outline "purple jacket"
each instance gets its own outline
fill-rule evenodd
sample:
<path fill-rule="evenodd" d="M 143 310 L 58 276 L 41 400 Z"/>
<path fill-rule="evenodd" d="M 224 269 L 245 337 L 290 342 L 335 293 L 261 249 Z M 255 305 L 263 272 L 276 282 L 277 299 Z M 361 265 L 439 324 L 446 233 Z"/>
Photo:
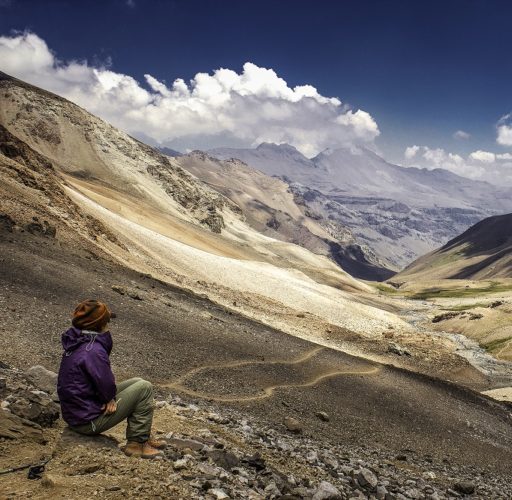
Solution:
<path fill-rule="evenodd" d="M 113 344 L 110 332 L 100 333 L 85 331 L 72 327 L 62 335 L 62 344 L 64 349 L 58 377 L 57 389 L 61 407 L 63 419 L 72 427 L 88 423 L 103 413 L 102 406 L 114 398 L 116 394 L 115 379 L 110 366 L 109 357 Z"/>

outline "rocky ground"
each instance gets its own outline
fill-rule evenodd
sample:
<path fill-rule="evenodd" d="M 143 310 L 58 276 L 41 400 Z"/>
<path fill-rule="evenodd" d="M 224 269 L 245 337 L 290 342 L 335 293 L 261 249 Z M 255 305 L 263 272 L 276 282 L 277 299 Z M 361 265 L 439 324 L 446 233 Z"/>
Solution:
<path fill-rule="evenodd" d="M 58 407 L 52 400 L 54 374 L 41 367 L 33 367 L 24 373 L 3 364 L 0 370 L 2 389 L 2 404 L 0 432 L 1 466 L 3 470 L 23 464 L 36 464 L 48 460 L 39 479 L 27 479 L 27 469 L 0 475 L 0 495 L 4 498 L 90 498 L 96 496 L 103 498 L 136 497 L 140 498 L 257 499 L 374 499 L 511 498 L 512 487 L 506 476 L 496 476 L 469 466 L 463 467 L 452 464 L 447 460 L 439 462 L 427 455 L 420 458 L 409 449 L 399 454 L 374 450 L 371 446 L 357 447 L 347 445 L 327 446 L 316 439 L 306 424 L 293 416 L 268 424 L 234 409 L 222 408 L 206 401 L 193 401 L 157 389 L 154 430 L 168 442 L 164 458 L 155 462 L 125 457 L 119 449 L 122 444 L 123 425 L 98 438 L 81 437 L 68 430 L 55 411 Z M 326 427 L 333 425 L 330 414 L 316 411 L 315 418 Z"/>
<path fill-rule="evenodd" d="M 50 236 L 8 233 L 0 242 L 2 265 L 0 275 L 0 346 L 3 362 L 15 368 L 2 370 L 2 433 L 0 469 L 34 463 L 52 456 L 42 481 L 27 480 L 26 470 L 0 476 L 0 497 L 68 498 L 117 497 L 226 498 L 336 498 L 430 498 L 455 497 L 475 488 L 474 498 L 510 498 L 512 418 L 510 405 L 499 403 L 452 383 L 352 356 L 296 338 L 218 306 L 207 299 L 127 269 L 79 247 L 65 245 Z M 158 387 L 155 427 L 166 437 L 193 441 L 172 441 L 165 460 L 155 463 L 128 459 L 117 449 L 122 440 L 122 428 L 114 430 L 111 440 L 81 440 L 66 432 L 60 419 L 49 426 L 56 415 L 51 388 L 34 386 L 25 374 L 33 364 L 57 371 L 61 353 L 59 336 L 69 323 L 69 314 L 76 302 L 91 296 L 107 301 L 119 316 L 112 325 L 115 345 L 111 360 L 118 379 L 142 375 Z M 406 353 L 396 337 L 385 339 L 383 354 L 421 364 L 418 350 Z M 461 360 L 448 371 L 474 381 L 472 367 Z M 352 332 L 331 331 L 348 345 L 359 340 Z M 433 371 L 444 366 L 434 355 L 430 364 Z M 398 353 L 386 353 L 389 343 L 397 343 Z"/>

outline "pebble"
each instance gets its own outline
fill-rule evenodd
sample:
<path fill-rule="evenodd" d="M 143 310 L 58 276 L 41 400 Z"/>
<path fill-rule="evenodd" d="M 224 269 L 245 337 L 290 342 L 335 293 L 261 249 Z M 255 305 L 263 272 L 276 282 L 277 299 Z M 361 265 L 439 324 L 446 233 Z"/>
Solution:
<path fill-rule="evenodd" d="M 121 487 L 117 485 L 113 485 L 111 486 L 106 488 L 106 491 L 112 491 L 110 492 L 116 491 L 120 491 L 121 489 Z"/>
<path fill-rule="evenodd" d="M 328 414 L 326 412 L 320 411 L 315 413 L 315 416 L 321 420 L 325 422 L 329 422 L 330 418 Z"/>

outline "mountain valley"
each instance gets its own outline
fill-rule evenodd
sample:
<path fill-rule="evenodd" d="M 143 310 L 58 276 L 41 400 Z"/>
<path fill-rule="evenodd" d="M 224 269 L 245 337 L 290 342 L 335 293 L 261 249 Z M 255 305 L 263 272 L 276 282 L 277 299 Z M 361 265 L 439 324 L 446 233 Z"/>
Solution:
<path fill-rule="evenodd" d="M 0 496 L 44 498 L 57 494 L 67 498 L 171 495 L 176 498 L 428 498 L 432 500 L 474 494 L 474 498 L 506 498 L 512 495 L 510 480 L 512 457 L 512 365 L 506 337 L 512 302 L 507 239 L 496 239 L 493 249 L 476 247 L 454 271 L 461 273 L 491 257 L 497 275 L 482 270 L 466 276 L 430 275 L 427 262 L 461 250 L 472 234 L 480 241 L 478 226 L 398 275 L 393 275 L 402 265 L 494 212 L 512 210 L 508 191 L 457 177 L 455 191 L 446 184 L 453 174 L 395 167 L 368 150 L 326 152 L 310 161 L 292 147 L 265 144 L 243 154 L 227 150 L 169 156 L 135 139 L 65 99 L 1 73 L 0 78 L 0 222 L 1 381 L 0 462 L 2 469 L 52 456 L 42 483 L 28 480 L 25 473 L 0 476 Z M 33 364 L 57 371 L 61 355 L 59 338 L 76 303 L 93 295 L 114 308 L 112 365 L 118 378 L 140 376 L 152 381 L 157 391 L 157 429 L 175 443 L 162 462 L 154 466 L 118 457 L 119 431 L 110 432 L 107 441 L 68 441 L 62 419 L 42 427 L 29 412 L 53 396 L 24 378 Z M 466 316 L 433 321 L 446 308 L 467 308 Z M 105 459 L 97 457 L 97 446 L 108 451 Z M 488 326 L 499 320 L 502 329 L 497 333 Z M 352 166 L 340 173 L 340 163 Z"/>

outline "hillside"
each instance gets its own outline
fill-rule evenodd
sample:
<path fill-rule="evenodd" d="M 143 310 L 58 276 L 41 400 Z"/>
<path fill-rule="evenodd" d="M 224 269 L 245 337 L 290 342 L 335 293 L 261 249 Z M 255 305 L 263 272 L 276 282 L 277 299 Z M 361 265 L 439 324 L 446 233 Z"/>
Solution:
<path fill-rule="evenodd" d="M 269 237 L 299 245 L 314 253 L 328 257 L 336 262 L 346 271 L 356 278 L 380 281 L 390 277 L 394 272 L 385 268 L 369 247 L 362 247 L 356 243 L 354 236 L 348 228 L 336 224 L 317 213 L 311 212 L 305 199 L 292 191 L 289 185 L 280 179 L 266 175 L 261 171 L 250 167 L 238 160 L 218 160 L 199 150 L 190 154 L 181 156 L 177 161 L 186 170 L 190 172 L 241 207 L 249 225 L 259 232 Z"/>
<path fill-rule="evenodd" d="M 255 149 L 215 149 L 209 153 L 220 159 L 235 157 L 267 174 L 281 177 L 291 184 L 293 191 L 305 199 L 312 211 L 350 230 L 360 245 L 370 247 L 388 268 L 399 270 L 420 256 L 433 250 L 485 217 L 512 210 L 511 190 L 464 178 L 442 169 L 432 170 L 400 167 L 389 163 L 370 150 L 364 148 L 342 149 L 326 151 L 311 159 L 306 158 L 292 146 L 263 143 Z"/>
<path fill-rule="evenodd" d="M 373 336 L 393 324 L 404 331 L 407 327 L 395 314 L 381 308 L 379 298 L 373 298 L 372 288 L 352 278 L 329 259 L 298 246 L 263 235 L 248 225 L 240 207 L 181 168 L 176 161 L 137 141 L 66 100 L 4 75 L 0 81 L 0 121 L 10 141 L 2 150 L 2 161 L 12 167 L 1 171 L 6 201 L 2 205 L 3 216 L 21 229 L 31 223 L 33 217 L 48 221 L 61 240 L 86 239 L 82 244 L 122 264 L 209 296 L 220 303 L 299 336 L 322 338 L 328 325 L 348 329 L 364 336 Z M 37 178 L 27 181 L 24 177 L 31 176 L 32 156 L 37 157 L 40 165 Z M 88 226 L 109 229 L 88 232 Z M 359 293 L 370 294 L 369 298 L 361 299 Z M 34 200 L 28 208 L 27 200 Z M 308 317 L 301 319 L 306 310 Z"/>
<path fill-rule="evenodd" d="M 414 262 L 394 278 L 398 280 L 453 279 L 471 279 L 476 280 L 498 278 L 512 278 L 512 214 L 488 217 L 481 221 L 437 250 L 426 255 Z"/>

